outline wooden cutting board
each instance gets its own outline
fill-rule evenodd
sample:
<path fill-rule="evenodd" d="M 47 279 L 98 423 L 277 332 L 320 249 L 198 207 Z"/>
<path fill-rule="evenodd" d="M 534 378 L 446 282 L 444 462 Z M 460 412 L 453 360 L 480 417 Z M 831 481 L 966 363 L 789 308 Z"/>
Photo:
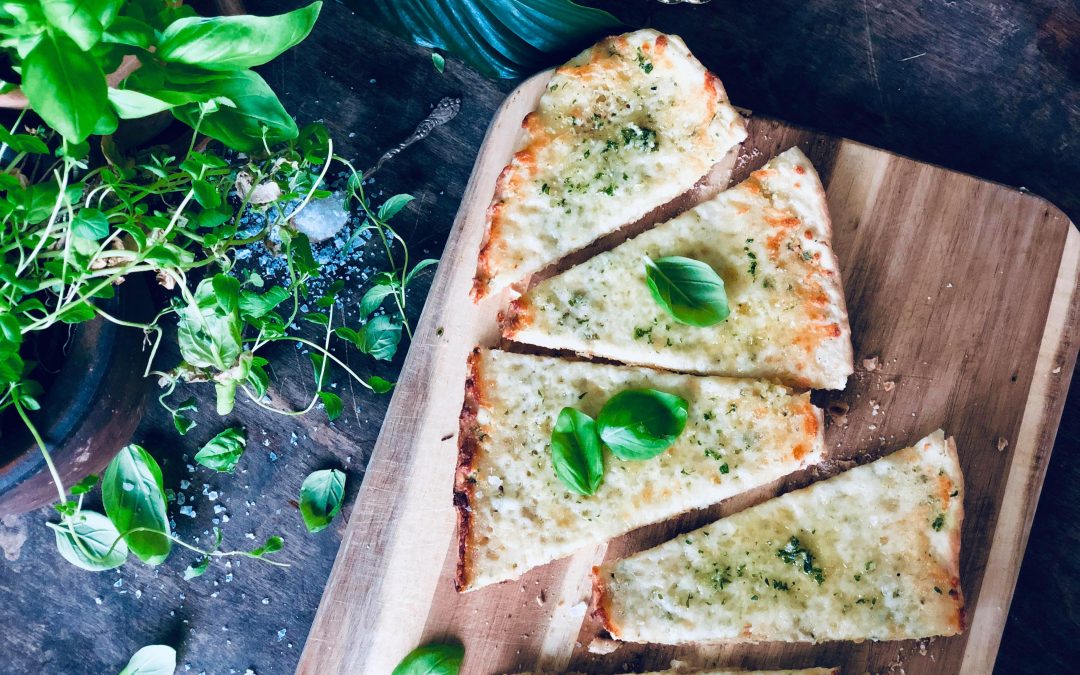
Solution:
<path fill-rule="evenodd" d="M 825 432 L 835 459 L 828 470 L 809 471 L 709 509 L 650 527 L 525 574 L 524 578 L 460 596 L 451 584 L 457 552 L 451 495 L 467 353 L 477 344 L 497 345 L 496 315 L 506 296 L 473 305 L 467 297 L 495 179 L 513 152 L 523 116 L 533 108 L 551 73 L 543 73 L 518 86 L 499 110 L 483 143 L 298 668 L 300 673 L 388 673 L 414 646 L 434 640 L 459 639 L 466 647 L 465 673 L 501 673 L 540 668 L 605 673 L 666 668 L 674 658 L 689 664 L 755 668 L 841 666 L 844 672 L 989 673 L 994 661 L 1074 364 L 1080 335 L 1080 235 L 1061 211 L 1038 197 L 855 143 L 751 116 L 747 141 L 682 206 L 742 179 L 779 152 L 797 143 L 815 163 L 827 188 L 856 352 L 856 371 L 844 392 L 814 395 L 818 405 L 848 404 L 846 421 L 834 419 Z M 956 438 L 967 485 L 961 562 L 969 628 L 964 635 L 923 641 L 707 647 L 623 646 L 607 655 L 589 653 L 598 628 L 587 616 L 590 567 L 604 559 L 639 550 L 837 470 L 848 458 L 876 456 L 908 445 L 939 426 Z"/>

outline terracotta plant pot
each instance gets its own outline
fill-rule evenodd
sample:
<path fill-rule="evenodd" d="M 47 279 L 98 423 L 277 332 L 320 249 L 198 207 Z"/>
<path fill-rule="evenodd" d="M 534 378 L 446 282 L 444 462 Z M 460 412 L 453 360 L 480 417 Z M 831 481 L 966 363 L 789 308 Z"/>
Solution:
<path fill-rule="evenodd" d="M 37 353 L 23 356 L 43 362 L 34 376 L 45 386 L 41 410 L 30 413 L 55 462 L 64 485 L 68 488 L 90 473 L 100 473 L 119 449 L 128 442 L 142 416 L 151 380 L 143 377 L 146 356 L 142 349 L 143 333 L 137 329 L 119 326 L 100 318 L 78 325 L 69 333 L 69 326 L 60 324 L 43 333 L 35 344 Z M 57 501 L 58 495 L 42 455 L 30 434 L 12 409 L 6 410 L 0 422 L 0 516 L 25 512 Z M 128 321 L 144 321 L 151 317 L 151 303 L 145 280 L 140 277 L 129 277 L 103 309 Z"/>

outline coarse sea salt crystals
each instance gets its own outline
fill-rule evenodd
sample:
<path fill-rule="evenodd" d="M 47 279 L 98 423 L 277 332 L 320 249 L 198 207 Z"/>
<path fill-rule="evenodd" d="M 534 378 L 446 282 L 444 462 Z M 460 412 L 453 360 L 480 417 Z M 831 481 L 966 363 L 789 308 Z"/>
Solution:
<path fill-rule="evenodd" d="M 297 230 L 307 235 L 312 242 L 319 242 L 332 238 L 345 226 L 350 214 L 345 208 L 345 199 L 343 193 L 337 192 L 324 199 L 312 200 L 292 219 Z"/>

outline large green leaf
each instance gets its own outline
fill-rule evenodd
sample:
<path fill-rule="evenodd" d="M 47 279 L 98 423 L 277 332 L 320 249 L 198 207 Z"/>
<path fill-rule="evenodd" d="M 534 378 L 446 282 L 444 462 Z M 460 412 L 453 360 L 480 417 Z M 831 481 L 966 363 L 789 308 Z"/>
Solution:
<path fill-rule="evenodd" d="M 71 38 L 84 52 L 92 48 L 103 37 L 103 31 L 111 25 L 116 16 L 121 4 L 121 0 L 41 0 L 42 9 L 48 22 Z"/>
<path fill-rule="evenodd" d="M 597 37 L 621 31 L 623 24 L 608 12 L 582 6 L 568 0 L 351 0 L 352 6 L 368 19 L 422 46 L 448 50 L 487 76 L 506 78 L 518 77 L 564 58 Z"/>
<path fill-rule="evenodd" d="M 205 18 L 185 18 L 172 23 L 164 32 L 156 54 L 165 61 L 195 65 L 209 70 L 222 71 L 241 70 L 264 64 L 300 42 L 309 34 L 319 14 L 322 2 L 315 2 L 305 7 L 281 15 L 268 17 L 240 16 Z"/>
<path fill-rule="evenodd" d="M 108 103 L 105 77 L 95 60 L 87 57 L 72 40 L 66 37 L 45 35 L 23 62 L 23 90 L 29 100 L 32 109 L 51 127 L 57 131 L 70 143 L 80 143 L 93 133 L 101 121 L 112 114 Z"/>
<path fill-rule="evenodd" d="M 129 445 L 122 449 L 110 463 L 102 480 L 102 499 L 108 517 L 124 537 L 130 551 L 148 564 L 155 565 L 162 563 L 168 556 L 171 549 L 170 530 L 166 509 L 166 503 L 160 467 L 147 451 L 136 445 Z M 138 528 L 145 528 L 150 531 L 130 531 Z"/>
<path fill-rule="evenodd" d="M 326 528 L 341 509 L 344 496 L 345 474 L 338 469 L 314 471 L 304 480 L 301 487 L 299 506 L 303 520 L 309 532 L 317 532 Z"/>
<path fill-rule="evenodd" d="M 116 526 L 102 514 L 83 509 L 75 516 L 70 529 L 66 523 L 47 523 L 54 531 L 58 551 L 69 562 L 80 568 L 90 571 L 103 571 L 123 565 L 128 555 L 128 548 L 125 542 L 121 539 Z M 73 528 L 75 536 L 70 533 Z"/>
<path fill-rule="evenodd" d="M 261 147 L 264 128 L 268 144 L 297 138 L 298 130 L 295 122 L 282 105 L 273 91 L 261 77 L 252 71 L 241 71 L 233 73 L 223 73 L 207 81 L 188 85 L 185 90 L 199 95 L 206 101 L 219 97 L 228 100 L 220 105 L 216 111 L 207 113 L 199 125 L 200 104 L 189 104 L 174 108 L 173 113 L 178 119 L 192 127 L 198 126 L 200 132 L 217 140 L 236 150 L 248 151 Z"/>

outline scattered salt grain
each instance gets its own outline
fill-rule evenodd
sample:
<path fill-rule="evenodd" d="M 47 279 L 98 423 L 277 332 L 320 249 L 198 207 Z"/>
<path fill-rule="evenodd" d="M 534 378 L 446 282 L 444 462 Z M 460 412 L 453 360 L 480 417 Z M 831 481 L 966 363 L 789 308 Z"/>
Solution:
<path fill-rule="evenodd" d="M 180 508 L 180 514 L 187 516 L 191 518 L 195 518 L 196 514 L 193 508 L 189 505 L 185 505 Z"/>
<path fill-rule="evenodd" d="M 278 631 L 277 632 L 277 641 L 279 642 L 283 640 L 286 634 L 286 630 L 287 629 L 283 628 Z"/>
<path fill-rule="evenodd" d="M 877 356 L 864 359 L 862 363 L 865 370 L 869 372 L 873 372 L 877 369 L 879 364 L 879 360 Z"/>
<path fill-rule="evenodd" d="M 999 437 L 997 440 L 997 450 L 1000 452 L 1004 451 L 1008 446 L 1008 440 L 1003 437 Z"/>

